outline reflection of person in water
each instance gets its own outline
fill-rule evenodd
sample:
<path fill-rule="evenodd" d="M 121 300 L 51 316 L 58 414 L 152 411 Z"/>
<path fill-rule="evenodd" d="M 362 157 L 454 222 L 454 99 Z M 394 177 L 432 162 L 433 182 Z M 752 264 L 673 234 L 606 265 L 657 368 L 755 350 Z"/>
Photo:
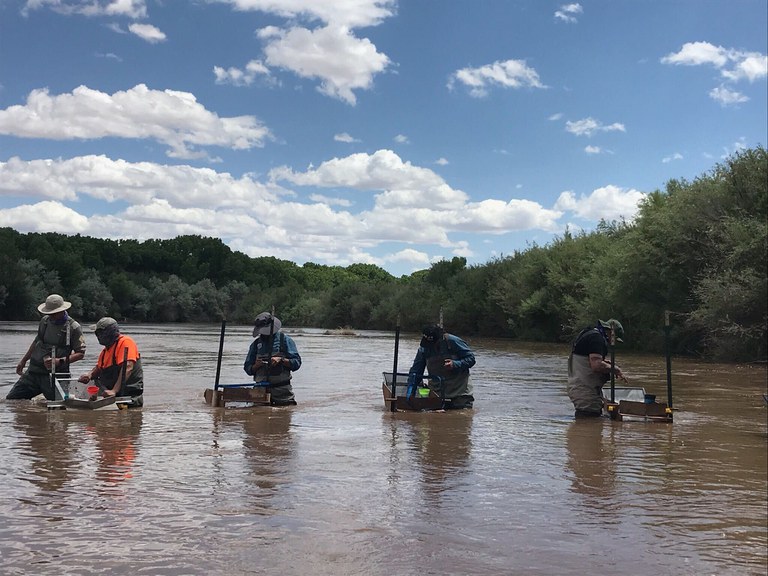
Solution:
<path fill-rule="evenodd" d="M 253 473 L 253 482 L 259 489 L 258 496 L 271 495 L 279 491 L 280 486 L 284 484 L 284 477 L 292 463 L 296 448 L 290 429 L 292 416 L 292 410 L 267 409 L 265 410 L 226 410 L 220 415 L 221 420 L 216 427 L 242 426 L 244 456 Z"/>
<path fill-rule="evenodd" d="M 133 477 L 138 451 L 138 443 L 143 421 L 143 414 L 138 410 L 108 414 L 100 414 L 98 418 L 91 418 L 85 430 L 94 434 L 98 453 L 98 467 L 95 478 L 100 482 L 109 485 L 115 485 Z"/>
<path fill-rule="evenodd" d="M 425 493 L 436 495 L 440 494 L 447 488 L 447 484 L 454 485 L 453 478 L 463 472 L 466 467 L 471 451 L 471 431 L 473 415 L 471 411 L 453 411 L 446 413 L 424 413 L 414 414 L 409 420 L 412 425 L 412 436 L 415 448 L 421 454 L 420 461 Z"/>
<path fill-rule="evenodd" d="M 612 440 L 605 440 L 603 435 L 610 432 L 613 428 L 605 427 L 603 419 L 579 419 L 572 422 L 567 429 L 567 447 L 568 451 L 567 466 L 572 473 L 572 490 L 590 498 L 590 503 L 597 507 L 604 506 L 606 502 L 610 501 L 615 491 L 615 459 L 613 451 L 614 444 Z"/>
<path fill-rule="evenodd" d="M 19 442 L 23 448 L 18 451 L 20 462 L 29 462 L 32 470 L 25 470 L 18 475 L 37 485 L 44 491 L 57 491 L 63 488 L 72 477 L 73 473 L 79 462 L 77 455 L 76 443 L 70 441 L 68 431 L 69 422 L 59 413 L 54 414 L 34 409 L 29 406 L 10 408 L 14 413 L 14 427 L 19 433 Z"/>

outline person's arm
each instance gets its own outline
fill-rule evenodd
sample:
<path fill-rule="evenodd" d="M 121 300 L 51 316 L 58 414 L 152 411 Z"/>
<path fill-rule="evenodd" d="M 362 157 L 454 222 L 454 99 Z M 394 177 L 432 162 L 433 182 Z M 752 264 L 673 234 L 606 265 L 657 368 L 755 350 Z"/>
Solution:
<path fill-rule="evenodd" d="M 285 343 L 285 355 L 282 357 L 273 356 L 272 360 L 274 366 L 279 363 L 293 371 L 298 370 L 301 366 L 301 358 L 293 339 L 286 335 L 283 336 Z"/>
<path fill-rule="evenodd" d="M 255 371 L 254 365 L 256 361 L 257 355 L 257 350 L 258 338 L 251 343 L 246 359 L 243 366 L 244 370 L 248 375 L 253 376 Z"/>
<path fill-rule="evenodd" d="M 450 368 L 454 370 L 467 370 L 476 364 L 476 360 L 474 354 L 468 345 L 460 338 L 451 335 L 449 337 L 455 350 L 455 354 L 456 358 L 447 360 L 446 363 L 450 363 Z"/>
<path fill-rule="evenodd" d="M 610 374 L 611 368 L 610 362 L 604 359 L 601 354 L 590 353 L 589 357 L 590 367 L 593 372 L 604 374 Z M 626 378 L 618 365 L 614 365 L 614 370 L 617 377 L 626 381 Z"/>
<path fill-rule="evenodd" d="M 31 357 L 37 341 L 37 336 L 32 342 L 27 351 L 18 363 L 16 367 L 16 372 L 18 375 L 22 375 L 27 362 L 28 362 Z"/>
<path fill-rule="evenodd" d="M 134 368 L 135 362 L 131 360 L 128 360 L 119 373 L 116 381 L 111 389 L 105 387 L 102 392 L 103 396 L 107 397 L 111 396 L 115 396 L 119 393 L 123 393 L 121 386 L 122 382 L 127 382 Z M 125 376 L 123 376 L 123 371 L 125 371 Z"/>
<path fill-rule="evenodd" d="M 426 366 L 426 361 L 423 348 L 419 347 L 412 365 L 409 370 L 408 383 L 409 388 L 423 377 Z"/>
<path fill-rule="evenodd" d="M 101 371 L 97 365 L 93 367 L 90 371 L 81 375 L 78 379 L 79 382 L 88 384 L 87 383 L 94 379 L 99 375 Z"/>

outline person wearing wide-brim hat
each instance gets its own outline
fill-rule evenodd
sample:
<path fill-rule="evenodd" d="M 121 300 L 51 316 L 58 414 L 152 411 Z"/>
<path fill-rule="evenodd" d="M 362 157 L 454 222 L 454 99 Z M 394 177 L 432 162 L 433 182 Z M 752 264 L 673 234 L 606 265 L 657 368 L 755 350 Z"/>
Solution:
<path fill-rule="evenodd" d="M 576 417 L 596 417 L 602 415 L 603 405 L 602 387 L 610 379 L 611 363 L 605 359 L 609 351 L 608 344 L 613 340 L 623 343 L 624 330 L 622 325 L 616 318 L 606 321 L 598 320 L 595 326 L 585 328 L 577 336 L 573 342 L 568 362 L 568 381 L 567 392 L 574 406 Z M 615 376 L 627 382 L 626 378 L 619 366 L 613 366 Z"/>
<path fill-rule="evenodd" d="M 42 393 L 48 400 L 55 400 L 54 384 L 50 376 L 53 362 L 53 372 L 60 374 L 69 374 L 69 365 L 82 359 L 85 354 L 86 344 L 80 324 L 67 314 L 71 304 L 58 294 L 51 294 L 37 309 L 43 316 L 39 324 L 37 333 L 31 345 L 17 365 L 16 372 L 20 377 L 5 398 L 9 400 L 30 399 Z M 25 370 L 28 361 L 30 367 Z"/>
<path fill-rule="evenodd" d="M 281 320 L 268 312 L 263 312 L 255 317 L 253 333 L 254 340 L 251 344 L 244 365 L 244 371 L 257 382 L 268 382 L 271 396 L 271 404 L 277 406 L 296 405 L 291 383 L 292 373 L 301 367 L 301 358 L 293 339 L 281 330 L 282 325 Z"/>

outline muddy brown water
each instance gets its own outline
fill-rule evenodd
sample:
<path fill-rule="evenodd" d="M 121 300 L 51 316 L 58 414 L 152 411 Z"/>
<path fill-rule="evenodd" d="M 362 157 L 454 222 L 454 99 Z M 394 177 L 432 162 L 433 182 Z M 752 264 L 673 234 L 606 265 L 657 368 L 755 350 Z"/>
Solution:
<path fill-rule="evenodd" d="M 2 574 L 222 575 L 227 574 L 335 575 L 597 575 L 764 575 L 768 567 L 768 483 L 765 367 L 711 364 L 673 358 L 674 424 L 575 420 L 565 391 L 566 347 L 470 339 L 477 356 L 474 410 L 455 413 L 386 413 L 381 392 L 382 372 L 393 368 L 393 333 L 360 331 L 356 336 L 327 335 L 318 330 L 285 329 L 294 337 L 305 364 L 294 376 L 297 408 L 210 408 L 201 396 L 215 379 L 219 327 L 211 325 L 125 326 L 138 342 L 144 359 L 147 404 L 141 411 L 48 411 L 42 403 L 0 401 L 0 565 Z M 0 379 L 5 384 L 15 381 L 14 367 L 36 333 L 34 323 L 0 323 Z M 662 398 L 667 393 L 664 358 L 619 354 L 616 359 L 633 382 Z M 251 338 L 247 327 L 229 327 L 226 335 L 221 383 L 247 382 L 241 366 Z M 399 370 L 407 371 L 418 344 L 414 334 L 401 337 Z M 89 369 L 100 347 L 89 332 L 87 359 L 72 368 L 76 375 Z"/>

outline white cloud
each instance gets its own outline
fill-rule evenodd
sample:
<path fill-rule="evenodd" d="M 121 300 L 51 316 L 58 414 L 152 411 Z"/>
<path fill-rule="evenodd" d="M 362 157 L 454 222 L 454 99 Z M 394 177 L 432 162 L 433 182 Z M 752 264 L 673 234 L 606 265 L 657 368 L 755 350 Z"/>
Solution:
<path fill-rule="evenodd" d="M 722 67 L 729 61 L 728 52 L 725 48 L 719 46 L 715 46 L 707 42 L 692 42 L 685 43 L 677 53 L 671 53 L 661 58 L 661 62 L 665 64 L 696 66 L 694 65 L 710 64 L 718 68 Z"/>
<path fill-rule="evenodd" d="M 435 162 L 435 164 L 442 166 L 448 165 L 450 163 L 449 162 L 446 158 L 442 157 L 440 158 L 438 158 Z"/>
<path fill-rule="evenodd" d="M 317 203 L 325 204 L 331 206 L 341 206 L 348 207 L 352 205 L 352 202 L 347 199 L 343 198 L 334 198 L 319 194 L 311 194 L 309 197 L 310 200 Z"/>
<path fill-rule="evenodd" d="M 407 248 L 385 256 L 382 258 L 386 262 L 401 262 L 418 266 L 419 267 L 428 267 L 430 263 L 430 259 L 427 253 L 410 248 Z"/>
<path fill-rule="evenodd" d="M 166 200 L 179 207 L 246 208 L 274 203 L 282 192 L 277 186 L 258 183 L 247 175 L 235 180 L 229 173 L 220 173 L 208 168 L 195 168 L 188 166 L 166 166 L 148 162 L 129 163 L 123 160 L 113 160 L 103 156 L 82 156 L 67 160 L 39 160 L 25 161 L 15 157 L 0 163 L 0 196 L 12 196 L 76 202 L 82 195 L 111 203 L 121 201 L 133 204 L 147 204 L 157 199 Z"/>
<path fill-rule="evenodd" d="M 714 100 L 718 102 L 723 106 L 729 106 L 748 101 L 750 99 L 743 94 L 737 91 L 729 89 L 723 85 L 721 85 L 709 91 L 709 96 Z"/>
<path fill-rule="evenodd" d="M 615 131 L 626 132 L 625 126 L 620 123 L 614 123 L 609 125 L 605 125 L 601 122 L 593 118 L 589 117 L 588 118 L 576 121 L 566 121 L 566 131 L 579 136 L 585 136 L 590 137 L 598 132 L 608 132 Z"/>
<path fill-rule="evenodd" d="M 554 113 L 548 117 L 548 120 L 552 121 L 556 121 L 562 119 L 564 115 L 563 113 Z"/>
<path fill-rule="evenodd" d="M 135 23 L 128 26 L 129 31 L 144 40 L 150 43 L 156 43 L 166 41 L 166 36 L 163 32 L 153 25 Z"/>
<path fill-rule="evenodd" d="M 400 134 L 398 134 L 394 139 L 395 142 L 401 144 L 409 144 L 410 142 L 408 137 L 404 135 Z"/>
<path fill-rule="evenodd" d="M 228 84 L 236 86 L 246 86 L 252 84 L 258 76 L 273 84 L 276 82 L 271 76 L 269 69 L 259 60 L 254 59 L 248 62 L 244 70 L 235 67 L 225 68 L 215 65 L 213 70 L 216 84 Z"/>
<path fill-rule="evenodd" d="M 578 21 L 575 15 L 581 14 L 583 10 L 582 6 L 578 3 L 569 3 L 571 4 L 562 5 L 554 14 L 555 18 L 568 23 L 575 23 Z"/>
<path fill-rule="evenodd" d="M 496 62 L 477 68 L 463 68 L 453 73 L 449 79 L 448 88 L 452 89 L 457 82 L 468 88 L 471 96 L 480 98 L 487 96 L 489 88 L 493 86 L 499 86 L 505 88 L 547 88 L 541 82 L 537 72 L 528 66 L 524 60 L 508 60 Z"/>
<path fill-rule="evenodd" d="M 21 12 L 27 14 L 33 10 L 48 8 L 58 13 L 68 15 L 80 15 L 92 17 L 110 16 L 114 17 L 118 16 L 136 19 L 147 17 L 147 13 L 145 0 L 27 0 Z"/>
<path fill-rule="evenodd" d="M 412 165 L 386 149 L 370 154 L 355 154 L 342 158 L 335 158 L 298 173 L 287 167 L 275 168 L 264 183 L 247 174 L 238 178 L 206 168 L 161 165 L 148 162 L 134 163 L 97 156 L 25 161 L 15 157 L 0 163 L 0 197 L 23 199 L 22 205 L 0 211 L 0 223 L 22 231 L 54 231 L 112 238 L 171 238 L 185 233 L 221 237 L 231 248 L 253 256 L 268 255 L 295 261 L 327 262 L 337 264 L 357 262 L 386 263 L 386 259 L 374 257 L 368 252 L 384 243 L 406 244 L 387 257 L 392 262 L 409 260 L 422 267 L 428 259 L 426 252 L 406 245 L 434 246 L 456 255 L 472 256 L 473 251 L 468 239 L 453 239 L 453 234 L 501 234 L 524 230 L 556 231 L 563 228 L 558 222 L 564 208 L 547 209 L 532 200 L 489 198 L 472 202 L 464 191 L 454 189 L 432 170 Z M 323 188 L 345 189 L 361 198 L 360 204 L 371 208 L 353 212 L 349 208 L 359 202 L 336 195 L 330 196 L 320 193 Z M 275 184 L 279 180 L 310 188 L 308 201 L 295 200 L 302 196 Z M 627 202 L 628 192 L 595 199 L 614 207 Z M 578 213 L 587 218 L 592 198 L 582 201 Z M 570 207 L 565 197 L 562 203 L 573 212 L 579 206 L 574 197 Z M 110 203 L 110 209 L 98 208 L 103 203 Z M 68 222 L 62 227 L 62 214 Z M 87 202 L 92 197 L 102 202 Z"/>
<path fill-rule="evenodd" d="M 585 153 L 592 155 L 593 154 L 598 154 L 602 153 L 602 149 L 598 146 L 587 145 L 584 149 Z"/>
<path fill-rule="evenodd" d="M 309 20 L 317 20 L 351 28 L 375 26 L 395 14 L 397 4 L 396 0 L 336 0 L 332 2 L 313 0 L 219 0 L 232 5 L 235 9 L 245 11 L 261 11 L 292 19 L 303 17 Z"/>
<path fill-rule="evenodd" d="M 570 212 L 581 218 L 594 221 L 600 219 L 613 220 L 624 218 L 629 221 L 633 220 L 637 214 L 640 202 L 647 195 L 634 189 L 625 190 L 612 184 L 596 189 L 588 196 L 582 195 L 577 199 L 574 191 L 566 191 L 561 193 L 554 206 L 555 210 Z"/>
<path fill-rule="evenodd" d="M 267 65 L 291 71 L 302 78 L 319 79 L 321 83 L 317 90 L 328 96 L 339 99 L 351 105 L 356 105 L 355 89 L 370 89 L 375 75 L 384 71 L 390 64 L 389 58 L 384 54 L 378 52 L 376 48 L 368 39 L 355 37 L 348 28 L 328 26 L 313 30 L 297 27 L 278 31 L 271 27 L 268 34 L 259 35 L 268 42 L 264 46 L 265 61 Z"/>
<path fill-rule="evenodd" d="M 349 134 L 345 132 L 338 134 L 334 135 L 334 141 L 346 143 L 353 143 L 360 142 L 360 140 L 356 139 Z"/>
<path fill-rule="evenodd" d="M 768 77 L 768 56 L 757 52 L 748 52 L 716 46 L 707 42 L 691 42 L 683 45 L 679 51 L 662 57 L 660 61 L 665 64 L 693 66 L 710 65 L 718 69 L 725 82 L 734 83 L 745 80 L 751 83 L 757 80 Z M 710 97 L 725 106 L 747 101 L 748 97 L 721 84 L 709 92 Z"/>
<path fill-rule="evenodd" d="M 67 207 L 56 201 L 45 201 L 34 204 L 18 206 L 0 210 L 0 227 L 9 227 L 28 232 L 47 232 L 54 231 L 64 234 L 75 234 L 88 232 L 88 218 Z"/>
<path fill-rule="evenodd" d="M 57 140 L 96 139 L 109 137 L 156 140 L 170 146 L 169 157 L 184 158 L 199 156 L 197 146 L 216 146 L 238 150 L 260 147 L 271 137 L 271 132 L 252 116 L 221 118 L 198 103 L 194 95 L 187 92 L 152 90 L 141 84 L 129 90 L 106 94 L 81 85 L 70 94 L 50 96 L 47 89 L 33 90 L 29 95 L 25 105 L 15 105 L 0 111 L 0 134 L 29 138 L 44 138 Z"/>
<path fill-rule="evenodd" d="M 683 159 L 683 155 L 679 153 L 675 153 L 662 159 L 662 163 L 668 163 L 677 160 L 681 160 Z"/>

